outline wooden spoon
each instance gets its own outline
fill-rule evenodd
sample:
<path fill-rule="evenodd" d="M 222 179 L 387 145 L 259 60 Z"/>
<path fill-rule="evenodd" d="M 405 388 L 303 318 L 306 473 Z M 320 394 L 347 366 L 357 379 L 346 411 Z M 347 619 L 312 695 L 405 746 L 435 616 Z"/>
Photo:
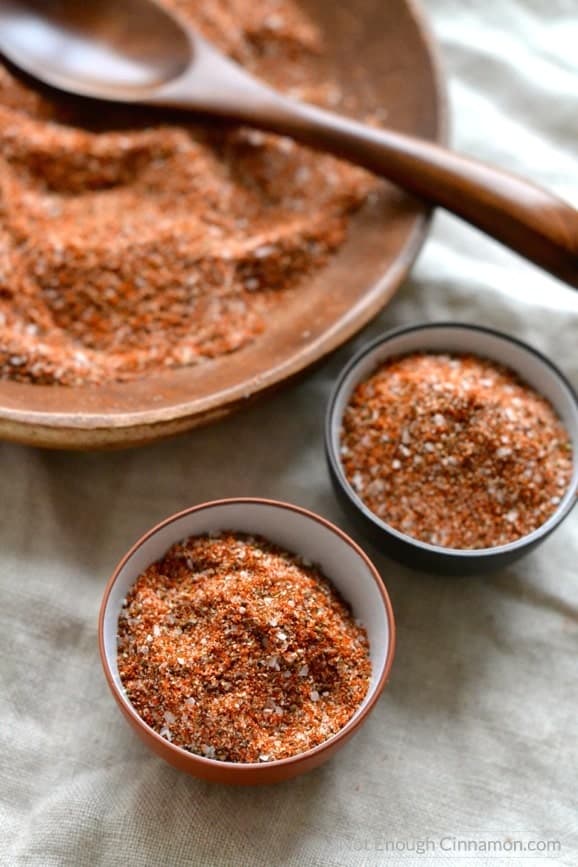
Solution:
<path fill-rule="evenodd" d="M 101 0 L 97 3 L 80 3 L 76 0 L 2 0 L 0 7 L 0 49 L 11 62 L 40 81 L 64 91 L 92 98 L 193 110 L 228 118 L 291 137 L 312 147 L 328 151 L 379 174 L 413 194 L 454 213 L 568 284 L 578 288 L 578 211 L 559 198 L 522 179 L 422 140 L 394 132 L 376 129 L 282 95 L 254 77 L 218 51 L 186 23 L 151 0 Z"/>

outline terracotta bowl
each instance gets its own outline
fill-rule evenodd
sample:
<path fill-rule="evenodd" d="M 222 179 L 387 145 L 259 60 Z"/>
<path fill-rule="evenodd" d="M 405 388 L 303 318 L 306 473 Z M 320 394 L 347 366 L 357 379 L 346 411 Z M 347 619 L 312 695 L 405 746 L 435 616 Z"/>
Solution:
<path fill-rule="evenodd" d="M 214 782 L 250 785 L 282 781 L 306 772 L 328 760 L 363 723 L 376 703 L 386 683 L 393 660 L 395 641 L 395 627 L 391 603 L 376 568 L 357 544 L 335 526 L 316 514 L 286 503 L 252 498 L 241 498 L 210 502 L 193 507 L 170 517 L 147 532 L 131 549 L 116 568 L 105 590 L 99 617 L 99 643 L 101 659 L 109 686 L 125 718 L 148 747 L 176 768 L 197 777 Z M 261 535 L 273 542 L 316 563 L 351 606 L 355 617 L 361 620 L 368 633 L 372 666 L 372 678 L 368 692 L 362 704 L 344 728 L 322 744 L 294 757 L 266 763 L 241 763 L 223 762 L 198 756 L 168 742 L 145 723 L 134 709 L 123 691 L 116 662 L 118 618 L 124 597 L 142 571 L 162 556 L 171 545 L 189 536 L 225 529 Z"/>
<path fill-rule="evenodd" d="M 412 567 L 442 574 L 457 575 L 482 574 L 507 566 L 539 545 L 569 514 L 576 502 L 578 487 L 578 399 L 570 384 L 558 368 L 546 357 L 528 345 L 503 333 L 474 325 L 455 323 L 432 323 L 397 329 L 379 337 L 358 352 L 345 367 L 334 388 L 326 416 L 325 445 L 330 474 L 337 495 L 352 522 L 384 553 Z M 390 357 L 419 351 L 472 353 L 501 363 L 516 372 L 520 378 L 549 400 L 569 433 L 575 458 L 571 482 L 555 511 L 548 520 L 534 531 L 508 544 L 482 549 L 451 549 L 423 542 L 393 528 L 371 511 L 357 494 L 346 478 L 339 455 L 340 435 L 343 414 L 352 392 L 358 383 L 370 376 L 374 369 Z"/>

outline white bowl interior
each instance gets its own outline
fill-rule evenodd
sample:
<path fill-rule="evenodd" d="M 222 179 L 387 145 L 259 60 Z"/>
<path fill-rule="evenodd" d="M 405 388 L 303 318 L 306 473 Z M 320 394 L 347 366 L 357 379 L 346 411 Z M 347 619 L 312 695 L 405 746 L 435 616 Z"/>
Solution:
<path fill-rule="evenodd" d="M 479 556 L 482 551 L 503 551 L 515 548 L 546 532 L 557 520 L 558 515 L 574 500 L 578 485 L 578 409 L 572 391 L 556 371 L 538 355 L 505 336 L 481 329 L 457 325 L 440 325 L 399 332 L 370 351 L 351 369 L 341 385 L 333 410 L 331 431 L 332 447 L 337 458 L 342 481 L 365 512 L 370 512 L 348 482 L 339 460 L 342 417 L 351 395 L 358 383 L 369 377 L 376 367 L 390 357 L 420 351 L 447 353 L 468 353 L 485 357 L 507 366 L 517 373 L 520 378 L 549 400 L 564 424 L 571 440 L 574 454 L 572 480 L 557 509 L 545 523 L 531 534 L 498 548 L 473 550 L 443 549 L 409 537 L 386 524 L 388 531 L 430 550 L 455 551 L 463 556 Z M 383 523 L 378 517 L 370 513 L 376 522 Z"/>
<path fill-rule="evenodd" d="M 190 536 L 221 530 L 231 530 L 243 533 L 260 535 L 293 553 L 300 555 L 316 564 L 352 607 L 353 615 L 361 621 L 368 634 L 372 667 L 372 679 L 367 695 L 351 721 L 359 715 L 374 693 L 389 655 L 392 638 L 385 604 L 373 573 L 364 558 L 336 531 L 329 526 L 283 504 L 242 501 L 224 501 L 180 516 L 162 526 L 144 540 L 123 565 L 111 590 L 106 605 L 103 627 L 104 646 L 107 664 L 121 695 L 129 707 L 131 702 L 125 697 L 117 667 L 117 624 L 124 598 L 137 577 L 150 565 L 164 555 L 171 545 Z"/>

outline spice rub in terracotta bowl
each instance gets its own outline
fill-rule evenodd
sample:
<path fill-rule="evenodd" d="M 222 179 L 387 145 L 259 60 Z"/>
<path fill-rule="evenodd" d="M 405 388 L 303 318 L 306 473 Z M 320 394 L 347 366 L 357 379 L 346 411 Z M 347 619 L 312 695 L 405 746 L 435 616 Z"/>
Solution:
<path fill-rule="evenodd" d="M 457 324 L 433 324 L 400 329 L 374 341 L 350 362 L 337 384 L 327 415 L 326 448 L 331 475 L 340 498 L 356 522 L 387 552 L 412 566 L 455 574 L 482 572 L 503 566 L 535 547 L 571 512 L 578 488 L 578 467 L 574 456 L 578 447 L 578 400 L 560 371 L 535 350 L 506 335 L 481 327 Z"/>
<path fill-rule="evenodd" d="M 325 761 L 363 722 L 384 687 L 394 652 L 394 626 L 390 603 L 377 572 L 362 551 L 337 528 L 310 512 L 282 503 L 252 499 L 218 501 L 193 508 L 168 519 L 140 540 L 118 567 L 105 592 L 99 626 L 101 654 L 107 680 L 123 712 L 143 740 L 171 764 L 194 775 L 215 781 L 246 784 L 271 782 L 295 776 Z"/>
<path fill-rule="evenodd" d="M 46 445 L 90 446 L 144 441 L 208 420 L 305 368 L 352 334 L 386 302 L 417 251 L 423 233 L 422 208 L 357 168 L 279 137 L 187 115 L 77 100 L 54 92 L 36 90 L 0 64 L 0 162 L 2 169 L 0 223 L 0 435 Z M 374 51 L 369 40 L 360 76 L 344 75 L 375 23 L 373 4 L 354 4 L 360 32 L 349 33 L 348 2 L 337 16 L 323 0 L 266 0 L 257 6 L 245 0 L 213 0 L 209 3 L 163 0 L 235 59 L 283 91 L 378 123 L 386 108 L 389 123 L 432 138 L 438 130 L 436 83 L 421 32 L 403 0 L 388 8 L 388 32 L 403 31 L 404 51 L 415 57 L 421 88 L 405 106 L 392 105 L 397 52 Z M 395 262 L 396 274 L 383 278 Z"/>

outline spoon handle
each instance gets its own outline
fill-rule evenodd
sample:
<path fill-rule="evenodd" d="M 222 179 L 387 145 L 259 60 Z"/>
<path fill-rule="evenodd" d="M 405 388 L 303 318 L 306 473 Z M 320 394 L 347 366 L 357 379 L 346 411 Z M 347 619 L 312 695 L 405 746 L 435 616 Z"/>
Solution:
<path fill-rule="evenodd" d="M 268 108 L 266 120 L 262 115 L 256 122 L 273 130 L 293 137 L 310 146 L 331 152 L 386 178 L 407 191 L 434 205 L 439 205 L 491 236 L 568 284 L 578 288 L 578 211 L 554 195 L 523 179 L 454 153 L 435 144 L 396 132 L 373 128 L 310 105 L 293 101 L 282 97 Z"/>

